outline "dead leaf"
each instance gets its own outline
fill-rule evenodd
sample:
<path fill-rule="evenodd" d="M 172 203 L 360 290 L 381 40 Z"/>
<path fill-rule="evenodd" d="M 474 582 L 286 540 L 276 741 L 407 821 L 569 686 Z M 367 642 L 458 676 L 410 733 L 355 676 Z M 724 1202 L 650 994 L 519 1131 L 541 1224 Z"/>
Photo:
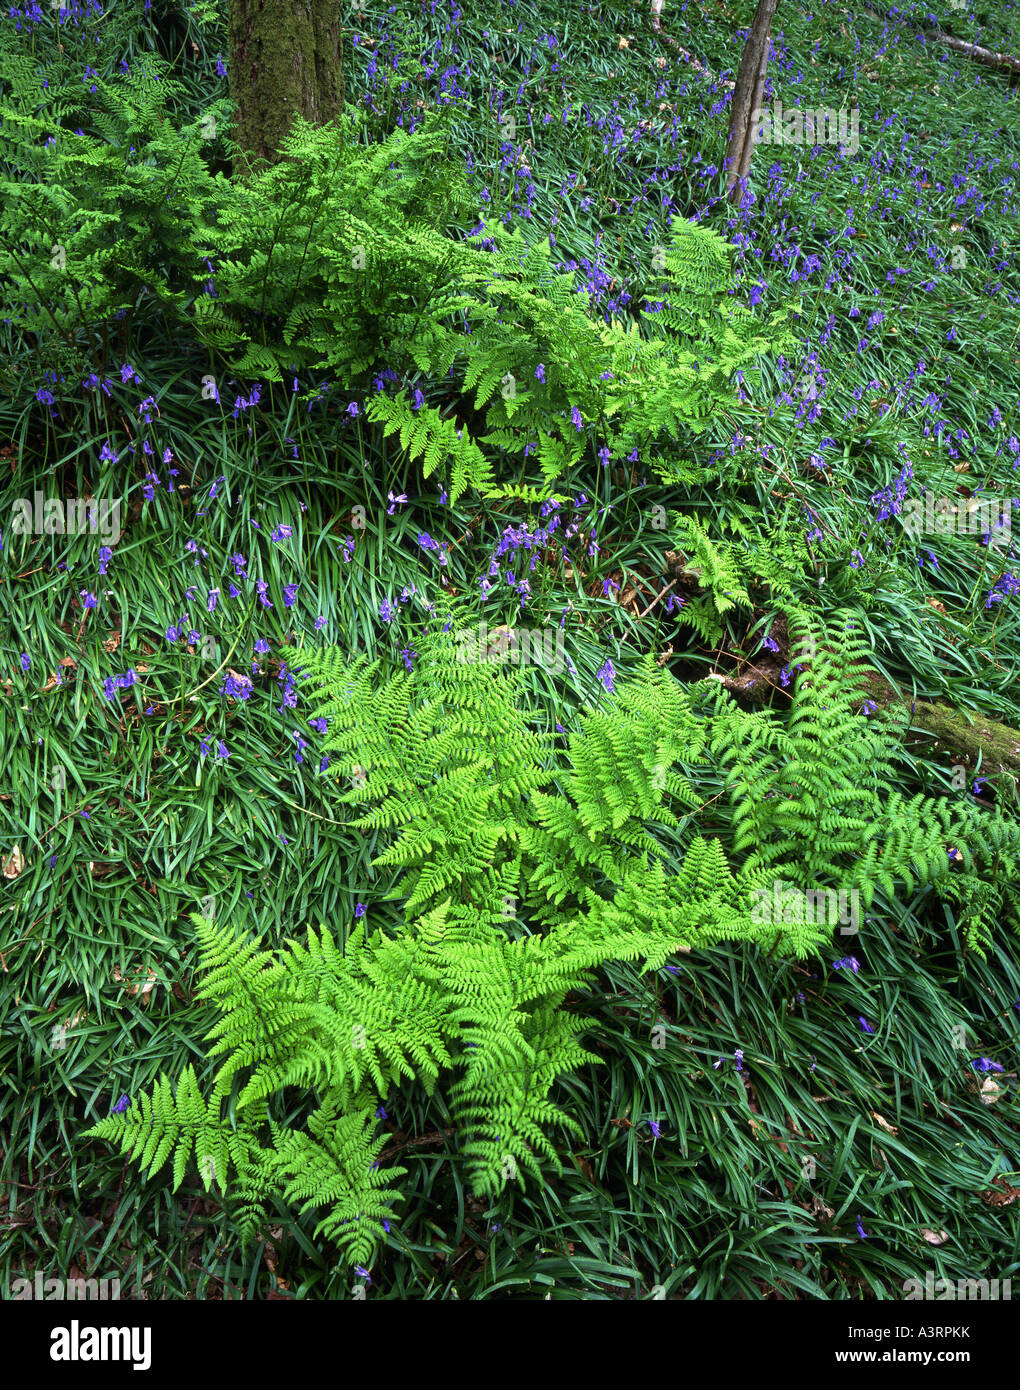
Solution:
<path fill-rule="evenodd" d="M 1004 1177 L 1000 1176 L 993 1180 L 993 1186 L 981 1192 L 980 1196 L 990 1207 L 1003 1207 L 1011 1205 L 1020 1197 L 1020 1188 L 1014 1187 L 1007 1183 Z"/>
<path fill-rule="evenodd" d="M 812 1194 L 811 1210 L 821 1221 L 826 1222 L 830 1221 L 835 1215 L 834 1209 L 825 1204 L 817 1194 Z"/>
<path fill-rule="evenodd" d="M 878 1112 L 869 1112 L 871 1118 L 883 1129 L 888 1133 L 894 1135 L 898 1134 L 898 1129 L 885 1120 Z"/>
<path fill-rule="evenodd" d="M 928 1228 L 921 1227 L 920 1233 L 925 1241 L 934 1246 L 942 1245 L 950 1238 L 948 1233 L 944 1231 L 934 1231 Z"/>
<path fill-rule="evenodd" d="M 131 997 L 140 994 L 145 1002 L 158 981 L 158 977 L 151 967 L 141 967 L 132 974 L 139 975 L 143 968 L 147 971 L 146 979 L 130 984 L 120 972 L 119 967 L 114 967 L 113 977 L 115 981 L 127 984 L 127 992 Z"/>
<path fill-rule="evenodd" d="M 24 860 L 19 846 L 15 846 L 10 854 L 3 862 L 2 868 L 3 876 L 8 879 L 13 879 L 19 876 L 24 868 Z"/>
<path fill-rule="evenodd" d="M 981 1084 L 979 1095 L 983 1104 L 990 1105 L 996 1103 L 1001 1097 L 1004 1091 L 991 1077 L 987 1077 Z"/>

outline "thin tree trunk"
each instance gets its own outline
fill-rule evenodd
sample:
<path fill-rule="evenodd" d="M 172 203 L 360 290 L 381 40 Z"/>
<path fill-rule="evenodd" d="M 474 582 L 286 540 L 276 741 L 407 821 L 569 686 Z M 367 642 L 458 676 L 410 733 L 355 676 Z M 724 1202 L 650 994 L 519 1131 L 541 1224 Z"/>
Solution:
<path fill-rule="evenodd" d="M 754 141 L 755 117 L 763 94 L 772 20 L 779 0 L 759 0 L 742 56 L 733 95 L 725 161 L 727 172 L 727 191 L 732 201 L 738 201 L 741 196 L 740 180 L 745 179 L 749 172 Z"/>
<path fill-rule="evenodd" d="M 336 0 L 228 0 L 231 96 L 235 104 L 234 138 L 240 148 L 234 172 L 242 177 L 262 163 L 275 163 L 285 136 L 299 113 L 314 124 L 327 124 L 342 111 L 344 93 L 340 39 L 339 5 Z"/>

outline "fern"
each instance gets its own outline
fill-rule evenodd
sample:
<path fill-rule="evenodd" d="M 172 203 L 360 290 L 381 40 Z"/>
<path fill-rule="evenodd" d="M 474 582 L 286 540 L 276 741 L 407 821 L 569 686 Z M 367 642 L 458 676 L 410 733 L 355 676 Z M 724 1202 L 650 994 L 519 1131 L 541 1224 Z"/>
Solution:
<path fill-rule="evenodd" d="M 541 1178 L 544 1164 L 560 1162 L 552 1131 L 577 1132 L 577 1124 L 552 1094 L 558 1078 L 597 1059 L 582 1046 L 587 1023 L 564 1007 L 569 992 L 592 985 L 594 970 L 615 958 L 657 969 L 675 952 L 735 939 L 805 957 L 831 938 L 833 921 L 810 910 L 821 895 L 858 891 L 864 903 L 927 886 L 960 908 L 969 945 L 983 950 L 1007 884 L 1020 868 L 1020 829 L 1001 818 L 893 790 L 894 723 L 857 712 L 864 642 L 849 626 L 814 629 L 797 609 L 789 615 L 798 671 L 789 713 L 745 712 L 715 683 L 683 687 L 646 656 L 634 676 L 580 717 L 564 751 L 528 726 L 518 671 L 477 660 L 459 609 L 433 613 L 413 671 L 386 675 L 378 663 L 329 651 L 303 659 L 315 713 L 330 720 L 327 745 L 353 827 L 378 836 L 377 868 L 390 868 L 403 922 L 395 932 L 354 930 L 340 943 L 326 926 L 271 953 L 220 926 L 195 918 L 205 997 L 218 1008 L 208 1056 L 222 1058 L 206 1102 L 190 1067 L 174 1091 L 168 1081 L 90 1130 L 153 1172 L 172 1159 L 175 1186 L 192 1160 L 229 1193 L 243 1237 L 257 1229 L 272 1198 L 322 1212 L 317 1229 L 356 1264 L 369 1265 L 400 1195 L 394 1186 L 405 1170 L 381 1165 L 386 1139 L 375 1128 L 378 1109 L 394 1089 L 419 1081 L 430 1095 L 440 1085 L 453 1120 L 455 1156 L 477 1194 Z M 686 533 L 717 579 L 727 571 L 693 524 Z"/>

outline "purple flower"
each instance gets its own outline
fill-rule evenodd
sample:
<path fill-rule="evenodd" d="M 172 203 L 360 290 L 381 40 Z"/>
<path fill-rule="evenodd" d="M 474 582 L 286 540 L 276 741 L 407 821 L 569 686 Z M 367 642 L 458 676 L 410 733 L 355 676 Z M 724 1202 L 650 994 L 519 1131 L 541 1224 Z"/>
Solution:
<path fill-rule="evenodd" d="M 94 609 L 97 605 L 97 600 L 95 595 L 86 590 L 81 590 L 79 596 L 81 600 L 82 604 L 85 609 Z"/>
<path fill-rule="evenodd" d="M 293 533 L 293 527 L 285 524 L 279 524 L 271 533 L 270 538 L 272 542 L 278 543 L 291 537 Z"/>
<path fill-rule="evenodd" d="M 649 1120 L 648 1123 L 654 1138 L 658 1139 L 661 1135 L 661 1122 L 653 1120 Z"/>
<path fill-rule="evenodd" d="M 251 679 L 245 675 L 228 672 L 223 684 L 220 689 L 220 693 L 226 697 L 245 701 L 249 699 L 253 691 L 253 687 Z"/>
<path fill-rule="evenodd" d="M 1003 1073 L 1003 1067 L 986 1057 L 981 1057 L 971 1062 L 972 1068 L 981 1073 Z"/>
<path fill-rule="evenodd" d="M 115 675 L 107 678 L 104 684 L 104 693 L 107 700 L 113 700 L 118 689 L 128 688 L 137 683 L 137 673 L 130 667 L 127 672 L 121 675 Z"/>
<path fill-rule="evenodd" d="M 859 971 L 860 965 L 856 958 L 849 956 L 834 962 L 833 969 L 848 968 L 855 974 Z"/>
<path fill-rule="evenodd" d="M 539 363 L 535 372 L 535 377 L 541 384 L 546 382 L 544 364 Z"/>
<path fill-rule="evenodd" d="M 130 1103 L 128 1095 L 124 1094 L 112 1108 L 111 1113 L 123 1114 L 128 1108 Z"/>
<path fill-rule="evenodd" d="M 611 660 L 607 659 L 601 668 L 597 671 L 596 676 L 601 682 L 608 693 L 612 694 L 615 690 L 615 671 Z"/>
<path fill-rule="evenodd" d="M 294 603 L 299 585 L 298 582 L 283 586 L 283 593 L 285 608 L 290 608 Z"/>
<path fill-rule="evenodd" d="M 356 906 L 354 915 L 356 919 L 363 917 L 365 915 L 366 909 L 365 905 L 359 902 Z"/>
<path fill-rule="evenodd" d="M 858 1021 L 863 1031 L 867 1034 L 872 1034 L 876 1031 L 873 1026 L 863 1016 L 859 1016 Z"/>
<path fill-rule="evenodd" d="M 31 658 L 27 653 L 23 652 L 20 657 L 20 663 L 23 671 L 26 672 L 30 669 L 31 663 Z"/>
<path fill-rule="evenodd" d="M 859 1215 L 856 1222 L 857 1232 L 862 1239 L 868 1239 L 868 1234 L 864 1229 L 861 1217 Z"/>

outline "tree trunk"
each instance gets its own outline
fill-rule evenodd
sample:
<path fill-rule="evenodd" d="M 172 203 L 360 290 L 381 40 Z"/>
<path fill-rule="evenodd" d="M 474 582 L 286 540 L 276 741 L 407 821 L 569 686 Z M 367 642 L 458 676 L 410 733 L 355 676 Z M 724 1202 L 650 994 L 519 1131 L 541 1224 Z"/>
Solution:
<path fill-rule="evenodd" d="M 727 170 L 727 191 L 732 201 L 738 201 L 742 195 L 741 180 L 746 180 L 750 167 L 756 124 L 755 118 L 763 94 L 772 20 L 779 0 L 759 0 L 741 59 L 732 100 L 731 115 L 724 166 Z"/>
<path fill-rule="evenodd" d="M 299 113 L 314 124 L 326 124 L 340 114 L 344 93 L 340 37 L 339 5 L 336 0 L 228 0 L 229 78 L 235 109 L 234 139 L 239 147 L 234 173 L 243 177 L 261 164 L 276 162 L 284 136 Z"/>

